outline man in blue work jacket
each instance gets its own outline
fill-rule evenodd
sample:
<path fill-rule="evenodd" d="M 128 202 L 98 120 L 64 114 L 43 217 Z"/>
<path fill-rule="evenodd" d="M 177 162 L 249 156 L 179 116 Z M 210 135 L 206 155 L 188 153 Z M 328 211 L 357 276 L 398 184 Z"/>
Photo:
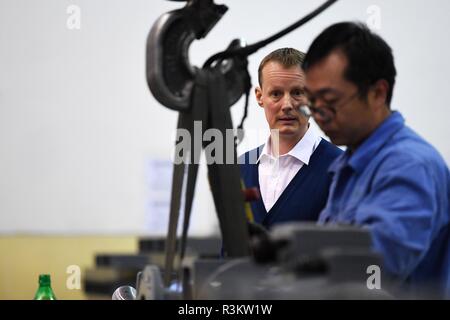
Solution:
<path fill-rule="evenodd" d="M 434 148 L 406 125 L 403 116 L 390 108 L 396 74 L 392 50 L 385 41 L 362 24 L 344 22 L 332 25 L 320 34 L 313 42 L 305 58 L 303 66 L 306 76 L 306 90 L 309 102 L 305 110 L 310 112 L 320 127 L 335 145 L 346 145 L 348 149 L 331 164 L 329 171 L 333 176 L 327 203 L 319 218 L 320 223 L 345 223 L 363 226 L 369 229 L 372 235 L 374 248 L 384 257 L 384 271 L 401 284 L 402 292 L 415 297 L 450 297 L 450 234 L 449 222 L 450 174 L 446 163 Z"/>

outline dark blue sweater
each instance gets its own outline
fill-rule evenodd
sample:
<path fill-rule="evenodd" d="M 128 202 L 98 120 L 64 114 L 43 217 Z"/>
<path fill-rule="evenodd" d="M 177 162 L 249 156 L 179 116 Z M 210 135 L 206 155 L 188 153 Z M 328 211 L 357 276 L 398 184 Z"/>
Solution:
<path fill-rule="evenodd" d="M 309 165 L 305 165 L 300 169 L 277 200 L 271 209 L 267 213 L 262 199 L 251 202 L 251 206 L 255 222 L 269 228 L 277 223 L 291 221 L 316 221 L 327 200 L 330 181 L 330 177 L 327 172 L 328 168 L 335 158 L 343 152 L 340 149 L 323 139 L 322 140 L 310 158 Z M 263 146 L 250 151 L 241 156 L 240 160 L 241 176 L 246 188 L 257 187 L 259 191 L 258 164 L 255 163 L 259 156 Z"/>

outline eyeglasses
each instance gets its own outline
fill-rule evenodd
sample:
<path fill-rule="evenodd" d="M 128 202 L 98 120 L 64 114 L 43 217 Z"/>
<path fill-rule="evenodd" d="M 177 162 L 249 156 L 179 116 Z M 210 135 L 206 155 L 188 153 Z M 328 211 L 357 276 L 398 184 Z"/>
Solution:
<path fill-rule="evenodd" d="M 357 92 L 352 95 L 343 101 L 337 104 L 326 104 L 322 107 L 316 107 L 314 102 L 316 98 L 312 99 L 308 97 L 308 103 L 300 107 L 300 111 L 307 117 L 313 116 L 316 119 L 319 115 L 322 122 L 328 122 L 332 120 L 336 115 L 336 110 L 345 104 L 347 104 L 350 102 L 360 94 L 358 90 Z"/>

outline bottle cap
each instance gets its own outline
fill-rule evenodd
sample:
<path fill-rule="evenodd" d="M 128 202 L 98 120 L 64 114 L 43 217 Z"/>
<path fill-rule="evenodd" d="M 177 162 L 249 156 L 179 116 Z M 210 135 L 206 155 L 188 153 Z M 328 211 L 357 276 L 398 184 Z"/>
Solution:
<path fill-rule="evenodd" d="M 39 275 L 39 284 L 42 286 L 46 286 L 50 285 L 51 281 L 50 279 L 50 275 L 48 274 L 43 274 Z"/>

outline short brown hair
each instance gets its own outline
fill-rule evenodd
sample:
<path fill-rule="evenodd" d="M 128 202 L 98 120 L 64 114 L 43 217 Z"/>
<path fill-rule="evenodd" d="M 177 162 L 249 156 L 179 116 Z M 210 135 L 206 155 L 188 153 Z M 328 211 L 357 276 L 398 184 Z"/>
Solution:
<path fill-rule="evenodd" d="M 280 48 L 270 53 L 265 57 L 264 57 L 259 66 L 258 71 L 258 78 L 259 86 L 263 85 L 262 84 L 262 71 L 264 67 L 268 62 L 273 61 L 279 63 L 283 66 L 287 68 L 294 66 L 299 66 L 301 69 L 305 57 L 305 53 L 299 51 L 293 48 Z"/>

